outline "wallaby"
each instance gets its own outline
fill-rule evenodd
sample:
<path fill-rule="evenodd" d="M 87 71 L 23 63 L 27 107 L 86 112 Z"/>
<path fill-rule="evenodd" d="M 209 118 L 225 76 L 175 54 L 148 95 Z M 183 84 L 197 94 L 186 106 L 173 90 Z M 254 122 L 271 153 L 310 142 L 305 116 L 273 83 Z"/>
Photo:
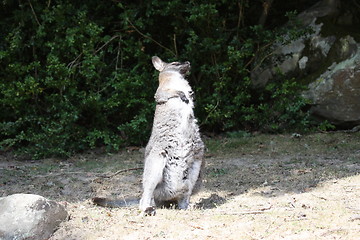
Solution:
<path fill-rule="evenodd" d="M 167 63 L 162 61 L 159 57 L 153 56 L 152 61 L 154 66 L 159 72 L 159 86 L 155 95 L 155 99 L 157 103 L 154 118 L 152 133 L 145 150 L 145 154 L 143 178 L 143 192 L 139 204 L 140 210 L 146 215 L 156 215 L 155 206 L 168 206 L 174 203 L 180 209 L 187 209 L 189 205 L 191 195 L 199 190 L 202 181 L 204 144 L 201 139 L 198 126 L 194 114 L 193 91 L 184 76 L 189 73 L 191 63 L 187 62 L 182 63 L 178 62 Z M 127 205 L 125 200 L 122 204 L 115 201 L 102 198 L 93 198 L 94 203 L 109 207 Z M 135 200 L 130 202 L 137 203 Z"/>

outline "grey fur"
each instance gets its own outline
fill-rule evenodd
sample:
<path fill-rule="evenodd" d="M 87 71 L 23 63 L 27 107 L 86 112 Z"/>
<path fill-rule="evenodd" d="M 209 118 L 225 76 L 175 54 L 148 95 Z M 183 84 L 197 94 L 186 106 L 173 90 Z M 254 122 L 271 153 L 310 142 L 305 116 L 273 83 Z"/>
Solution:
<path fill-rule="evenodd" d="M 190 71 L 190 63 L 186 62 L 182 63 L 178 62 L 166 63 L 157 57 L 152 57 L 153 66 L 160 72 L 159 77 L 159 86 L 154 97 L 157 104 L 155 112 L 152 133 L 145 151 L 145 160 L 143 178 L 143 193 L 140 202 L 136 199 L 113 199 L 96 197 L 92 199 L 94 204 L 106 207 L 125 207 L 135 205 L 139 203 L 139 208 L 147 215 L 155 215 L 155 206 L 168 206 L 175 203 L 181 209 L 187 209 L 190 201 L 190 196 L 199 190 L 202 182 L 202 174 L 205 162 L 203 161 L 204 145 L 201 139 L 198 126 L 193 111 L 194 104 L 193 99 L 193 91 L 184 76 Z"/>
<path fill-rule="evenodd" d="M 193 91 L 184 76 L 190 71 L 190 62 L 181 63 L 177 62 L 171 63 L 166 63 L 156 56 L 152 60 L 155 68 L 160 71 L 159 78 L 159 87 L 155 95 L 157 104 L 155 112 L 152 133 L 145 151 L 145 158 L 143 178 L 143 192 L 139 207 L 144 212 L 150 214 L 155 214 L 154 207 L 171 202 L 176 203 L 179 209 L 187 209 L 190 201 L 190 196 L 198 190 L 201 184 L 202 170 L 204 166 L 203 156 L 204 150 L 204 145 L 201 139 L 197 122 L 194 116 L 193 107 Z"/>

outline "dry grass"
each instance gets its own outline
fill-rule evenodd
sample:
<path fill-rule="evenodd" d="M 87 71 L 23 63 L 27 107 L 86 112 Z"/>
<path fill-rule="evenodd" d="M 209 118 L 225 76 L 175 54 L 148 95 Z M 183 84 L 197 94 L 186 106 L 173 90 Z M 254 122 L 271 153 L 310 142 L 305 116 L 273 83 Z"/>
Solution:
<path fill-rule="evenodd" d="M 51 240 L 80 239 L 308 239 L 360 239 L 360 134 L 333 133 L 335 134 L 315 134 L 294 138 L 289 135 L 261 135 L 243 138 L 231 138 L 205 139 L 209 149 L 207 153 L 207 170 L 203 190 L 192 198 L 193 205 L 191 210 L 158 209 L 156 217 L 141 217 L 136 207 L 123 209 L 111 209 L 93 206 L 89 200 L 92 196 L 139 197 L 141 193 L 141 170 L 127 171 L 109 178 L 97 177 L 106 173 L 113 173 L 121 169 L 141 167 L 142 155 L 138 150 L 111 155 L 87 154 L 75 157 L 66 161 L 51 159 L 35 162 L 7 160 L 4 155 L 0 160 L 0 197 L 17 192 L 34 193 L 65 203 L 71 216 L 69 221 L 63 223 Z"/>

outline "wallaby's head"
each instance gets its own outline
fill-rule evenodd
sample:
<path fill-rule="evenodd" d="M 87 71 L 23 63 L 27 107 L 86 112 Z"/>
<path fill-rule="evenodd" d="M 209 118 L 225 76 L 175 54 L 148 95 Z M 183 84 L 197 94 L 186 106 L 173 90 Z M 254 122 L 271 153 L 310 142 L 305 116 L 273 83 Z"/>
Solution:
<path fill-rule="evenodd" d="M 186 61 L 187 62 L 175 62 L 167 63 L 163 61 L 158 57 L 157 56 L 153 56 L 152 58 L 152 62 L 154 66 L 160 73 L 163 72 L 171 71 L 178 72 L 184 76 L 189 73 L 190 69 L 190 62 Z"/>

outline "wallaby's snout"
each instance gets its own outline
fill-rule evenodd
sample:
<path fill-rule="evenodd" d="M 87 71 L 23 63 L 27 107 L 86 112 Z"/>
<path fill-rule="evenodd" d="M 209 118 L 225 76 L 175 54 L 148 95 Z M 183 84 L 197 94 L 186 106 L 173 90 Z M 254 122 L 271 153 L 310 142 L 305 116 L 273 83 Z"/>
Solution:
<path fill-rule="evenodd" d="M 182 68 L 180 69 L 180 73 L 183 75 L 188 74 L 190 72 L 191 66 L 189 61 L 185 61 L 187 62 L 182 63 Z"/>

